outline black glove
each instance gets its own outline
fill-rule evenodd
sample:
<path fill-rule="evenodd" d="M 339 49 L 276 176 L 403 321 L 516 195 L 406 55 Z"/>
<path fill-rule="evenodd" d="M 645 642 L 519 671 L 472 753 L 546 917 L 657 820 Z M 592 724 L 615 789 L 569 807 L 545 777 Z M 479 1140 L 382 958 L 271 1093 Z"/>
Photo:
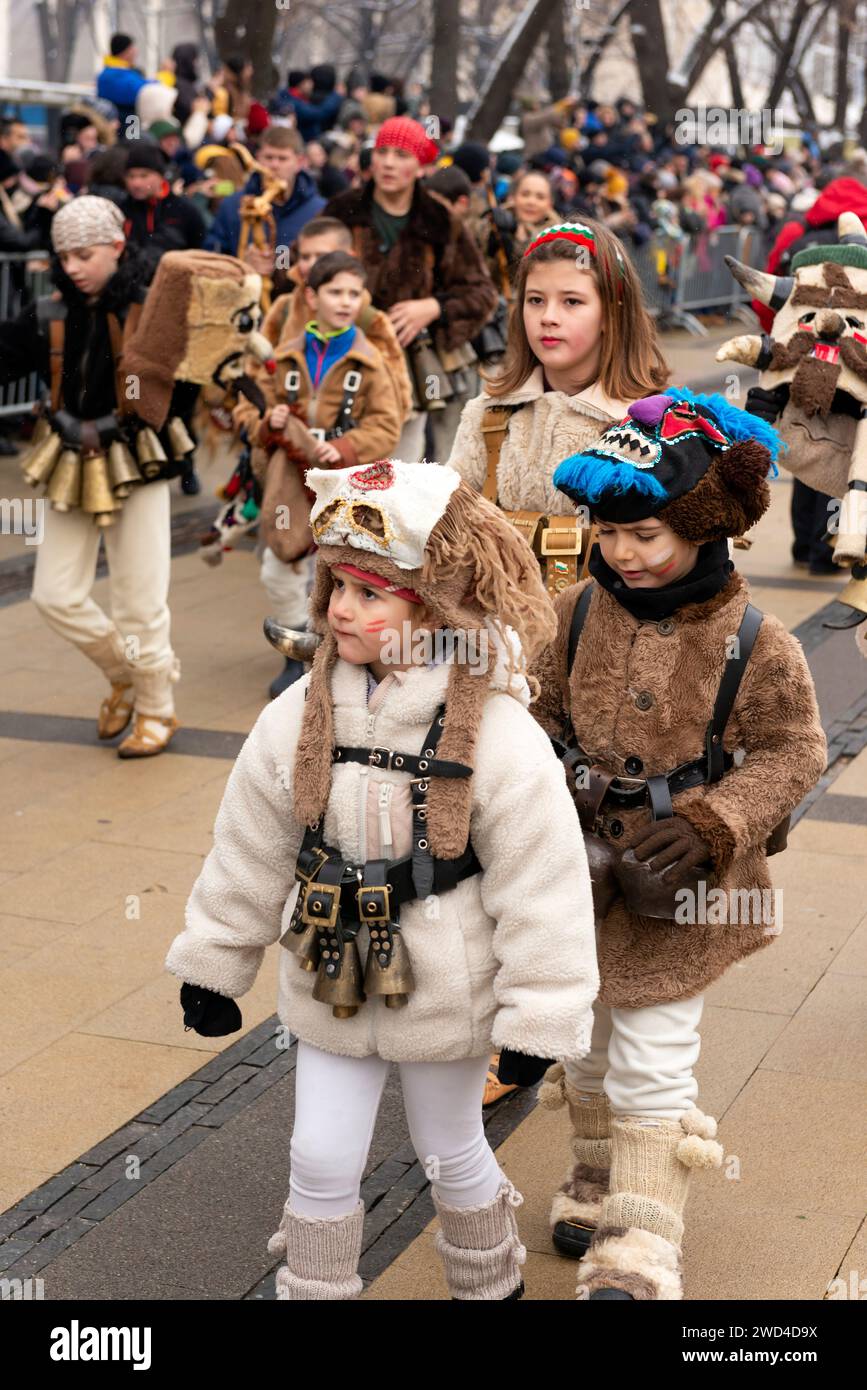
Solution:
<path fill-rule="evenodd" d="M 76 450 L 81 446 L 81 420 L 64 409 L 60 409 L 54 412 L 48 412 L 48 421 L 52 429 L 60 436 L 63 443 L 66 447 Z"/>
<path fill-rule="evenodd" d="M 552 1065 L 552 1061 L 510 1050 L 506 1049 L 500 1051 L 498 1071 L 499 1080 L 505 1084 L 514 1084 L 525 1087 L 533 1085 L 541 1079 L 547 1069 Z"/>
<path fill-rule="evenodd" d="M 184 982 L 181 987 L 180 1000 L 184 1013 L 184 1024 L 186 1029 L 193 1029 L 203 1037 L 219 1037 L 238 1031 L 242 1025 L 242 1015 L 235 1000 L 219 994 L 203 987 Z"/>
<path fill-rule="evenodd" d="M 752 388 L 748 391 L 745 405 L 745 410 L 770 424 L 774 423 L 786 405 L 787 387 L 778 387 L 769 391 L 757 386 Z"/>

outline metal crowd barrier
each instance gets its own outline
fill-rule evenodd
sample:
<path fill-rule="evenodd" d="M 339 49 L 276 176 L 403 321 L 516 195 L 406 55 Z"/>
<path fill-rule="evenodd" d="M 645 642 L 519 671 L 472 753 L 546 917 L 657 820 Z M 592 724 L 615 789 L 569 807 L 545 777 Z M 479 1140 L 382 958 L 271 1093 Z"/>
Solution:
<path fill-rule="evenodd" d="M 0 253 L 0 324 L 15 319 L 33 300 L 52 291 L 53 287 L 48 269 L 49 252 L 38 251 Z M 33 372 L 0 386 L 0 417 L 27 414 L 41 397 L 39 375 Z M 35 269 L 35 265 L 42 265 L 47 269 Z"/>
<path fill-rule="evenodd" d="M 698 336 L 706 336 L 708 329 L 696 316 L 696 311 L 705 310 L 737 314 L 748 304 L 749 296 L 729 272 L 724 259 L 727 254 L 758 269 L 764 267 L 769 249 L 761 230 L 751 226 L 726 226 L 678 239 L 656 235 L 644 246 L 630 248 L 629 253 L 641 282 L 648 311 L 664 326 L 684 327 Z"/>

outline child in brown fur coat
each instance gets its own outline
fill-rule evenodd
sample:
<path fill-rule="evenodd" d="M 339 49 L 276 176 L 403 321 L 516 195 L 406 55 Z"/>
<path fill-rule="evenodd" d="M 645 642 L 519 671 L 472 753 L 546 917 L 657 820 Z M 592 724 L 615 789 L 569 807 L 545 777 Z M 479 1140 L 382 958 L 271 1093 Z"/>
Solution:
<path fill-rule="evenodd" d="M 751 607 L 746 581 L 733 570 L 726 541 L 752 526 L 769 505 L 768 467 L 780 443 L 771 427 L 717 397 L 673 389 L 632 404 L 626 419 L 558 467 L 553 483 L 600 528 L 588 579 L 557 596 L 558 637 L 534 669 L 543 689 L 536 715 L 551 736 L 562 736 L 565 716 L 571 746 L 566 757 L 585 834 L 594 887 L 601 983 L 590 1054 L 549 1070 L 539 1100 L 554 1107 L 569 1103 L 574 1163 L 554 1201 L 551 1218 L 556 1248 L 580 1258 L 578 1296 L 596 1299 L 680 1299 L 682 1294 L 680 1253 L 689 1170 L 722 1162 L 715 1122 L 695 1107 L 703 991 L 730 965 L 767 945 L 782 928 L 766 865 L 773 834 L 824 770 L 826 750 L 812 681 L 799 645 L 778 620 Z"/>

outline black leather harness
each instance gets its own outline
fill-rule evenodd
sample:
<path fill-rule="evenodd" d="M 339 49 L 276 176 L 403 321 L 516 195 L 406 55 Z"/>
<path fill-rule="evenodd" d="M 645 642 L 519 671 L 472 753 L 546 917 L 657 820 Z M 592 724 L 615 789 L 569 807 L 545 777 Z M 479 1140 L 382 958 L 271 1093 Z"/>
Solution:
<path fill-rule="evenodd" d="M 635 809 L 650 805 L 653 821 L 674 816 L 671 796 L 696 786 L 717 782 L 734 764 L 734 756 L 724 750 L 723 735 L 734 705 L 738 690 L 763 619 L 762 613 L 748 602 L 737 635 L 736 654 L 728 658 L 705 735 L 705 752 L 702 757 L 682 763 L 667 773 L 628 781 L 614 777 L 609 781 L 596 807 L 597 812 L 609 807 Z M 581 747 L 569 722 L 561 740 L 551 739 L 556 751 L 568 769 L 574 769 L 577 778 L 583 768 L 588 779 L 593 774 L 593 759 Z M 594 584 L 588 584 L 580 596 L 573 613 L 568 644 L 567 680 L 570 675 L 594 590 Z"/>
<path fill-rule="evenodd" d="M 370 749 L 339 745 L 332 750 L 333 763 L 357 762 L 368 766 L 416 773 L 411 782 L 412 814 L 412 853 L 393 860 L 369 860 L 362 864 L 346 860 L 337 849 L 325 844 L 322 819 L 306 827 L 294 874 L 302 885 L 289 927 L 298 934 L 313 923 L 331 931 L 339 924 L 351 935 L 363 922 L 378 926 L 398 923 L 401 904 L 448 891 L 461 881 L 482 871 L 470 841 L 461 855 L 449 861 L 432 856 L 426 831 L 428 809 L 425 800 L 429 777 L 464 778 L 472 776 L 472 767 L 434 757 L 445 719 L 445 706 L 441 706 L 426 736 L 422 754 L 412 755 L 377 746 Z"/>

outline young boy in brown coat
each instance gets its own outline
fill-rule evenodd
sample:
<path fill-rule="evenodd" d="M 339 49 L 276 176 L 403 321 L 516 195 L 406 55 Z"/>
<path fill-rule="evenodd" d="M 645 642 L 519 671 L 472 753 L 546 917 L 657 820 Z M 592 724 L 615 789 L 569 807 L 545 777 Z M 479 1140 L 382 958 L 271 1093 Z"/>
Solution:
<path fill-rule="evenodd" d="M 550 735 L 572 744 L 564 759 L 584 828 L 594 887 L 601 985 L 590 1052 L 580 1063 L 550 1068 L 539 1096 L 543 1105 L 569 1105 L 574 1163 L 554 1201 L 551 1219 L 557 1249 L 580 1258 L 579 1296 L 595 1299 L 681 1299 L 681 1247 L 689 1168 L 720 1165 L 715 1122 L 695 1107 L 703 991 L 731 965 L 770 943 L 783 925 L 766 864 L 772 837 L 824 770 L 826 751 L 813 685 L 800 645 L 777 619 L 751 607 L 747 584 L 729 561 L 727 540 L 752 527 L 769 505 L 768 468 L 780 442 L 771 427 L 721 398 L 672 388 L 631 404 L 626 419 L 558 467 L 553 482 L 599 526 L 588 579 L 556 596 L 559 635 L 534 670 L 543 691 L 533 710 Z"/>
<path fill-rule="evenodd" d="M 252 463 L 263 488 L 259 538 L 264 541 L 263 574 L 267 589 L 281 593 L 281 611 L 274 616 L 291 627 L 305 627 L 309 567 L 302 562 L 314 547 L 309 525 L 310 495 L 304 484 L 303 472 L 310 467 L 364 465 L 392 452 L 401 432 L 402 413 L 392 377 L 380 353 L 356 324 L 364 293 L 365 273 L 360 261 L 342 250 L 320 257 L 311 267 L 303 294 L 312 317 L 296 337 L 282 336 L 275 351 L 276 373 L 260 381 L 267 406 L 263 417 L 246 402 L 234 411 L 235 426 L 244 428 L 254 449 Z M 270 690 L 273 698 L 303 673 L 301 664 L 288 658 L 286 666 Z"/>

